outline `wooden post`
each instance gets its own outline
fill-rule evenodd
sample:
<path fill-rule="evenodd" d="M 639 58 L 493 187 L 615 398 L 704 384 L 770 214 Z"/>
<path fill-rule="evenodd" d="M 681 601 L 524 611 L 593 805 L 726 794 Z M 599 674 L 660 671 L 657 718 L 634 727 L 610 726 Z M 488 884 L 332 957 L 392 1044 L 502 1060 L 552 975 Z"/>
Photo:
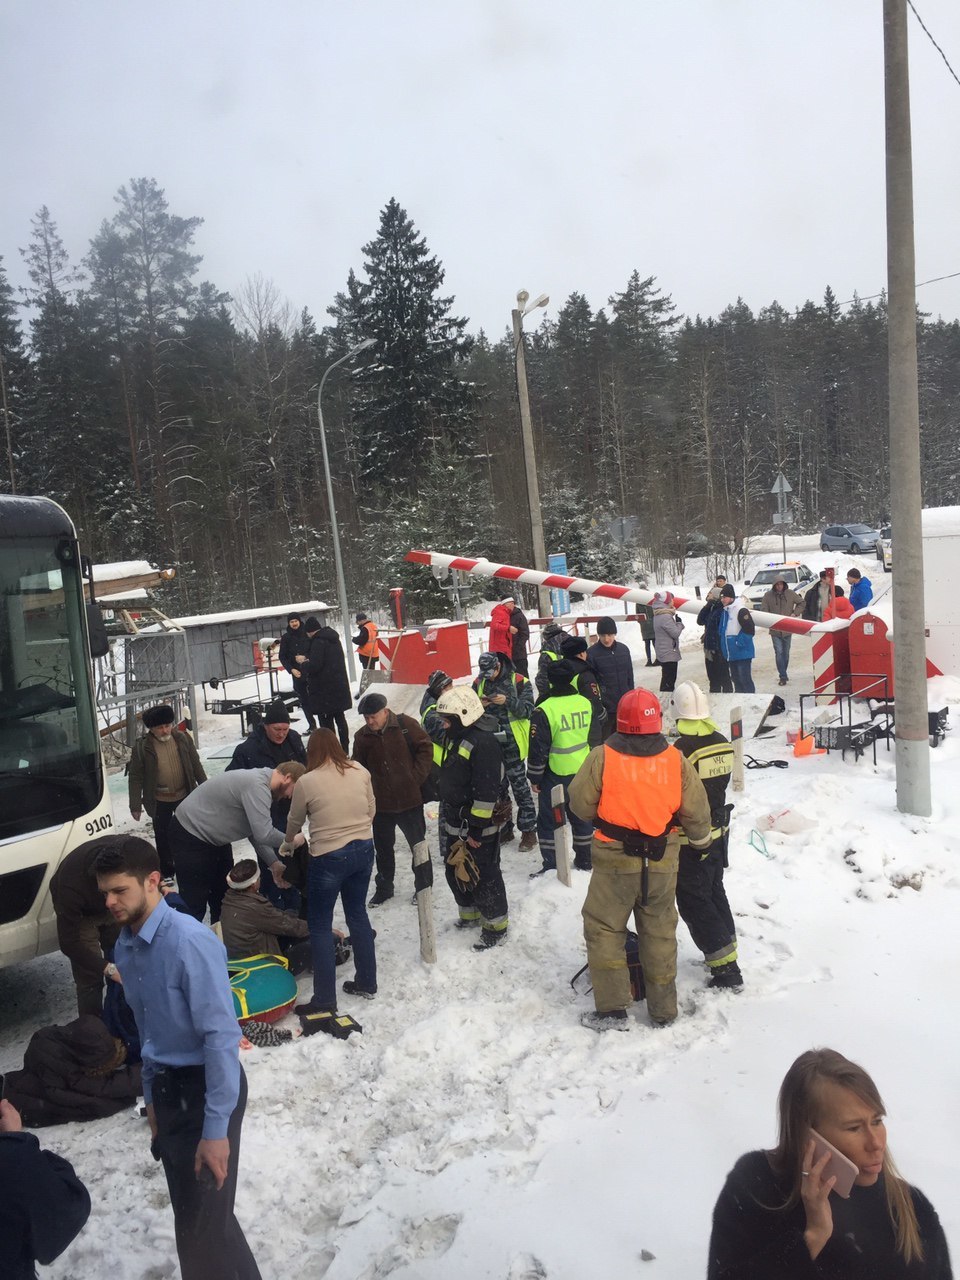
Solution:
<path fill-rule="evenodd" d="M 562 784 L 557 784 L 552 788 L 550 797 L 553 810 L 555 829 L 555 853 L 558 879 L 568 887 L 572 887 L 571 868 L 573 858 L 572 829 L 567 819 L 564 788 Z"/>
<path fill-rule="evenodd" d="M 432 964 L 436 962 L 436 947 L 432 897 L 433 871 L 427 842 L 423 840 L 413 846 L 413 861 L 420 934 L 420 950 L 421 958 L 425 963 Z"/>
<path fill-rule="evenodd" d="M 742 792 L 744 788 L 743 735 L 742 712 L 741 707 L 737 706 L 731 708 L 731 741 L 734 752 L 734 759 L 732 775 L 732 789 L 737 792 Z"/>

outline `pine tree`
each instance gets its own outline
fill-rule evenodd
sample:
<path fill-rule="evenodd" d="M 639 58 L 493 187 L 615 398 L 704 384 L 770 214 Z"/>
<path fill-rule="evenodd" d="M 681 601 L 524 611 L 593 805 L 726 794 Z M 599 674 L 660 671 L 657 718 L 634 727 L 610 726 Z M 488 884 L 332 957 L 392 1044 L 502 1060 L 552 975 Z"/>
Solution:
<path fill-rule="evenodd" d="M 30 370 L 24 347 L 13 291 L 0 256 L 0 429 L 2 429 L 5 464 L 0 472 L 3 478 L 0 484 L 11 493 L 19 492 L 16 458 L 20 447 L 18 436 L 30 380 Z"/>
<path fill-rule="evenodd" d="M 349 280 L 347 297 L 341 294 L 331 312 L 350 332 L 337 338 L 374 338 L 376 346 L 363 360 L 353 378 L 352 408 L 358 443 L 360 485 L 411 486 L 415 492 L 419 483 L 416 459 L 427 440 L 440 440 L 466 458 L 474 450 L 475 406 L 471 391 L 458 377 L 458 366 L 470 351 L 470 341 L 464 334 L 467 321 L 450 314 L 454 298 L 439 296 L 445 273 L 437 258 L 429 254 L 425 240 L 394 198 L 382 211 L 378 235 L 364 247 L 366 281 Z"/>

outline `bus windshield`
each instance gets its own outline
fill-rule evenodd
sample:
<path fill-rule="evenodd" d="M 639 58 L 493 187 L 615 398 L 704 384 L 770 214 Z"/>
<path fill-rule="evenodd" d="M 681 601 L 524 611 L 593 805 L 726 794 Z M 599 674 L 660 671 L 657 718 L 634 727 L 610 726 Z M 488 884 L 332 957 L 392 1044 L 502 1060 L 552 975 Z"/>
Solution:
<path fill-rule="evenodd" d="M 102 796 L 103 784 L 98 732 L 90 684 L 91 674 L 84 622 L 83 586 L 74 543 L 66 539 L 39 537 L 0 539 L 0 840 L 64 823 L 94 808 Z"/>

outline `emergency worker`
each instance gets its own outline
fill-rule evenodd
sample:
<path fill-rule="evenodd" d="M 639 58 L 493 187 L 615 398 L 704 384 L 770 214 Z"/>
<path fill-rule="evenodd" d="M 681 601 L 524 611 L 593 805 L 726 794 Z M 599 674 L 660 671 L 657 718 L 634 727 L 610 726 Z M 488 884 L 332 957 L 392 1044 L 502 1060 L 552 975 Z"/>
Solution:
<path fill-rule="evenodd" d="M 507 896 L 500 868 L 500 800 L 504 787 L 504 764 L 495 717 L 486 713 L 480 699 L 472 689 L 451 686 L 438 699 L 437 712 L 444 724 L 443 760 L 439 781 L 441 806 L 438 824 L 447 881 L 459 909 L 458 929 L 481 928 L 481 934 L 473 949 L 481 952 L 504 942 L 508 926 Z"/>
<path fill-rule="evenodd" d="M 534 707 L 533 688 L 528 679 L 515 671 L 509 659 L 498 653 L 482 653 L 478 660 L 479 674 L 472 685 L 486 711 L 497 721 L 499 728 L 498 739 L 502 749 L 506 774 L 517 805 L 517 824 L 521 833 L 519 852 L 532 851 L 537 845 L 537 816 L 524 765 L 529 753 L 530 721 Z M 501 843 L 511 842 L 514 837 L 512 822 L 507 822 L 501 835 Z"/>
<path fill-rule="evenodd" d="M 643 687 L 625 694 L 617 709 L 617 731 L 601 746 L 592 750 L 570 785 L 570 807 L 579 817 L 593 822 L 592 874 L 582 914 L 596 1012 L 585 1016 L 584 1023 L 597 1029 L 627 1025 L 627 1007 L 632 1000 L 625 948 L 626 926 L 632 913 L 635 920 L 649 1016 L 655 1025 L 666 1025 L 677 1017 L 676 974 L 676 887 L 679 845 L 678 823 L 694 849 L 706 850 L 711 842 L 710 802 L 695 769 L 662 735 L 662 712 L 656 695 Z"/>
<path fill-rule="evenodd" d="M 533 711 L 528 776 L 533 791 L 539 799 L 537 832 L 542 860 L 542 870 L 532 873 L 535 877 L 556 868 L 554 811 L 551 797 L 555 786 L 562 784 L 565 808 L 573 831 L 574 865 L 581 870 L 591 870 L 590 848 L 593 828 L 591 823 L 580 818 L 569 809 L 569 783 L 589 754 L 589 732 L 593 713 L 589 701 L 573 687 L 572 681 L 577 673 L 571 661 L 560 659 L 548 668 L 549 691 Z"/>
<path fill-rule="evenodd" d="M 603 729 L 607 716 L 603 703 L 600 686 L 596 673 L 588 663 L 588 643 L 584 637 L 567 635 L 561 640 L 561 652 L 563 657 L 572 661 L 574 665 L 575 677 L 573 683 L 576 690 L 590 701 L 592 709 L 590 747 L 598 746 L 603 738 Z"/>
<path fill-rule="evenodd" d="M 708 985 L 713 988 L 742 989 L 743 979 L 739 968 L 736 929 L 724 886 L 724 870 L 727 865 L 730 813 L 733 806 L 726 803 L 726 793 L 733 767 L 733 747 L 710 717 L 709 700 L 695 682 L 685 682 L 678 686 L 672 699 L 678 734 L 675 745 L 695 769 L 704 786 L 710 806 L 712 842 L 706 850 L 692 849 L 685 834 L 681 834 L 676 897 L 678 910 L 696 946 L 702 951 L 711 976 Z"/>
<path fill-rule="evenodd" d="M 537 671 L 534 681 L 535 687 L 539 698 L 545 697 L 548 690 L 547 672 L 551 664 L 562 657 L 560 646 L 565 634 L 562 628 L 556 622 L 550 622 L 544 626 L 541 635 L 541 647 L 539 655 Z"/>
<path fill-rule="evenodd" d="M 372 669 L 376 667 L 379 655 L 378 628 L 376 623 L 369 619 L 365 612 L 358 612 L 355 617 L 355 621 L 358 627 L 358 634 L 352 638 L 352 643 L 358 647 L 358 655 L 362 669 Z"/>

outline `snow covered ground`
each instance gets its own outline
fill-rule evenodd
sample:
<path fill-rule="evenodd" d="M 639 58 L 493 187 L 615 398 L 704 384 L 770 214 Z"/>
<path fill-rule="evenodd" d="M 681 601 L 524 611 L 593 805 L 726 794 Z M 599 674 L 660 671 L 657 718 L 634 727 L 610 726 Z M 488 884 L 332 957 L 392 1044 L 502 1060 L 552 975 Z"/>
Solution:
<path fill-rule="evenodd" d="M 787 1065 L 806 1047 L 830 1044 L 872 1071 L 889 1107 L 889 1141 L 903 1172 L 932 1198 L 956 1252 L 960 1245 L 957 1095 L 960 1091 L 960 1036 L 955 1022 L 960 897 L 960 679 L 931 681 L 931 705 L 951 704 L 952 733 L 933 754 L 934 815 L 922 821 L 896 811 L 892 754 L 843 764 L 837 754 L 794 760 L 783 733 L 798 724 L 797 693 L 809 686 L 809 646 L 795 643 L 787 712 L 772 736 L 749 740 L 776 682 L 768 643 L 758 636 L 757 696 L 744 699 L 748 754 L 790 761 L 787 770 L 748 771 L 733 822 L 728 889 L 737 919 L 746 989 L 739 995 L 707 991 L 703 968 L 682 924 L 679 929 L 681 1016 L 671 1028 L 654 1031 L 638 1005 L 628 1032 L 599 1035 L 578 1025 L 590 1000 L 573 994 L 569 980 L 585 960 L 579 911 L 589 877 L 578 872 L 569 891 L 552 878 L 528 879 L 540 860 L 507 847 L 503 861 L 511 908 L 510 938 L 505 947 L 479 957 L 453 928 L 454 908 L 439 873 L 435 893 L 439 960 L 432 969 L 420 964 L 411 879 L 401 856 L 397 897 L 375 912 L 380 992 L 375 1002 L 341 1002 L 363 1024 L 364 1034 L 339 1043 L 322 1036 L 243 1054 L 251 1096 L 244 1128 L 238 1212 L 265 1275 L 353 1280 L 528 1280 L 577 1280 L 602 1274 L 684 1280 L 704 1275 L 712 1205 L 731 1164 L 742 1151 L 773 1142 L 775 1094 Z M 40 1140 L 71 1159 L 93 1194 L 94 1215 L 75 1245 L 43 1275 L 82 1280 L 108 1273 L 118 1280 L 156 1280 L 177 1275 L 172 1223 L 162 1171 L 148 1157 L 146 1124 L 132 1111 L 103 1122 L 45 1130 Z M 0 1071 L 17 1066 L 32 1029 L 74 1016 L 68 966 L 58 954 L 0 973 Z M 236 726 L 210 717 L 201 724 L 202 755 L 216 756 Z M 699 628 L 691 627 L 679 678 L 700 678 Z M 768 830 L 768 820 L 789 810 L 810 822 L 798 835 Z M 384 686 L 394 709 L 416 711 L 420 690 Z M 121 829 L 132 828 L 119 775 L 111 783 Z M 643 651 L 635 624 L 620 632 L 638 657 Z M 651 685 L 659 674 L 639 661 L 637 677 Z M 827 557 L 803 550 L 804 561 L 817 569 Z M 616 611 L 592 600 L 589 611 Z"/>

